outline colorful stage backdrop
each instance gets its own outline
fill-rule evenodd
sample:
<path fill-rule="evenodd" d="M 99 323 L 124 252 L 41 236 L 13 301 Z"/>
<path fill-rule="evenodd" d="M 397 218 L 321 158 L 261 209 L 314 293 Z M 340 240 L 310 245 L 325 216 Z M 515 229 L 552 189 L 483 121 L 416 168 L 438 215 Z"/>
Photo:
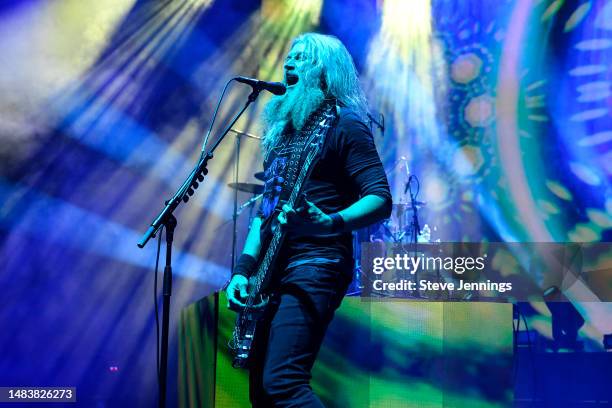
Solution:
<path fill-rule="evenodd" d="M 420 219 L 432 228 L 432 240 L 567 242 L 610 241 L 612 234 L 612 152 L 612 1 L 606 0 L 295 0 L 174 0 L 152 1 L 130 0 L 18 0 L 0 3 L 0 286 L 2 302 L 0 310 L 0 385 L 76 385 L 83 402 L 151 404 L 155 397 L 155 324 L 152 293 L 155 241 L 142 250 L 135 246 L 145 228 L 192 167 L 223 83 L 233 74 L 280 81 L 281 63 L 293 36 L 311 30 L 339 36 L 354 56 L 374 119 L 385 118 L 384 132 L 373 125 L 374 137 L 392 183 L 395 203 L 405 202 L 404 187 L 409 173 L 420 177 L 420 199 L 427 202 Z M 234 178 L 234 135 L 223 142 L 210 166 L 210 175 L 191 202 L 179 209 L 174 261 L 175 279 L 171 333 L 176 333 L 179 309 L 221 287 L 229 275 L 233 191 L 226 186 Z M 589 351 L 602 351 L 602 335 L 612 332 L 610 303 L 574 303 L 586 321 L 579 334 Z M 259 148 L 253 139 L 242 140 L 239 181 L 254 182 L 253 173 L 261 169 Z M 235 84 L 224 102 L 218 122 L 223 123 L 242 105 L 249 89 Z M 527 320 L 542 336 L 551 338 L 551 311 L 535 304 Z M 263 96 L 235 128 L 260 135 L 258 113 L 268 98 Z M 175 396 L 177 336 L 171 336 L 171 388 Z M 245 235 L 249 212 L 239 217 L 239 242 Z M 240 192 L 241 202 L 251 197 Z"/>
<path fill-rule="evenodd" d="M 351 297 L 344 300 L 330 327 L 313 372 L 313 387 L 327 408 L 365 407 L 466 407 L 495 408 L 511 406 L 513 398 L 513 355 L 512 304 L 480 303 L 390 302 L 379 299 L 372 301 Z M 225 308 L 226 297 L 222 294 L 203 299 L 185 309 L 181 315 L 179 326 L 179 404 L 181 408 L 194 407 L 240 408 L 250 406 L 248 398 L 248 375 L 246 371 L 233 369 L 227 346 L 235 320 L 235 314 Z"/>

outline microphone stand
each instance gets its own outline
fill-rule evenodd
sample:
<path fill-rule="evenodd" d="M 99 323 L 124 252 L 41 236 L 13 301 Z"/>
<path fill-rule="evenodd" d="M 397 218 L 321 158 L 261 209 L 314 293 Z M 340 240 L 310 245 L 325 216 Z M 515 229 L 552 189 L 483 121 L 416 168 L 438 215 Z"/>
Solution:
<path fill-rule="evenodd" d="M 165 202 L 165 206 L 154 220 L 139 242 L 138 247 L 143 248 L 147 243 L 159 230 L 163 225 L 166 229 L 166 262 L 163 279 L 163 302 L 161 352 L 159 374 L 159 407 L 164 408 L 166 404 L 167 382 L 168 338 L 170 303 L 172 284 L 172 270 L 171 261 L 174 230 L 177 224 L 177 220 L 173 213 L 182 200 L 185 204 L 193 194 L 199 185 L 198 181 L 202 182 L 208 172 L 207 165 L 209 160 L 213 158 L 213 153 L 230 130 L 252 102 L 256 100 L 262 88 L 254 87 L 241 111 L 235 116 L 206 154 L 202 154 L 197 165 L 171 199 Z"/>

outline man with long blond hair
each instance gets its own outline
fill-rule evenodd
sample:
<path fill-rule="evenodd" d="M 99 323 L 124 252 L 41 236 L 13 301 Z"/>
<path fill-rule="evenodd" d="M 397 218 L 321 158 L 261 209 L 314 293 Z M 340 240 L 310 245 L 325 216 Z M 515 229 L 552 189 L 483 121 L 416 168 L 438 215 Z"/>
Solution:
<path fill-rule="evenodd" d="M 236 307 L 243 307 L 248 288 L 248 278 L 254 271 L 271 224 L 276 223 L 286 232 L 286 238 L 277 260 L 268 291 L 273 294 L 263 318 L 259 322 L 254 342 L 250 367 L 250 397 L 254 407 L 319 407 L 324 406 L 310 387 L 311 370 L 328 326 L 345 293 L 352 278 L 353 261 L 351 232 L 388 217 L 391 210 L 391 197 L 387 180 L 370 131 L 364 122 L 367 107 L 352 58 L 342 43 L 336 37 L 312 33 L 296 37 L 284 63 L 284 81 L 288 89 L 284 95 L 273 97 L 264 110 L 263 118 L 265 129 L 263 144 L 266 187 L 260 211 L 253 221 L 242 253 L 227 289 L 229 302 Z M 303 170 L 298 154 L 306 148 L 305 141 L 317 126 L 322 111 L 333 112 L 337 116 L 333 127 L 327 132 L 322 152 L 303 188 L 306 199 L 302 207 L 294 209 L 285 203 L 292 189 L 292 175 Z"/>

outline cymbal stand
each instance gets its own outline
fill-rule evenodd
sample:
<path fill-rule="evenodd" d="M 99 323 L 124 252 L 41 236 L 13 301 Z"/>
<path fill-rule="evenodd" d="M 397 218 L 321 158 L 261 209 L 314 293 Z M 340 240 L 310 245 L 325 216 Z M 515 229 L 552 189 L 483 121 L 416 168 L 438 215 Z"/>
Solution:
<path fill-rule="evenodd" d="M 411 232 L 411 243 L 414 249 L 414 257 L 417 257 L 418 237 L 420 234 L 420 227 L 418 217 L 417 197 L 420 189 L 420 184 L 418 178 L 414 175 L 410 175 L 406 187 L 410 194 L 410 198 L 412 213 L 412 221 L 410 226 Z M 415 270 L 414 277 L 416 285 L 416 297 L 421 298 L 418 282 L 418 270 Z"/>
<path fill-rule="evenodd" d="M 233 205 L 232 224 L 232 238 L 231 261 L 231 267 L 230 271 L 234 271 L 236 256 L 237 228 L 238 208 L 238 189 L 234 189 Z M 241 138 L 242 134 L 236 131 L 235 165 L 234 174 L 234 183 L 238 184 L 239 166 L 239 162 L 241 142 Z"/>
<path fill-rule="evenodd" d="M 234 189 L 233 208 L 232 223 L 233 221 L 232 238 L 231 267 L 230 271 L 233 271 L 235 266 L 236 254 L 237 230 L 237 219 L 244 209 L 246 207 L 253 204 L 262 195 L 255 196 L 239 207 L 238 206 L 238 189 Z M 230 129 L 229 131 L 235 134 L 236 138 L 234 180 L 235 185 L 238 185 L 239 167 L 239 161 L 242 135 L 253 139 L 261 140 L 262 138 L 257 136 L 240 130 Z"/>

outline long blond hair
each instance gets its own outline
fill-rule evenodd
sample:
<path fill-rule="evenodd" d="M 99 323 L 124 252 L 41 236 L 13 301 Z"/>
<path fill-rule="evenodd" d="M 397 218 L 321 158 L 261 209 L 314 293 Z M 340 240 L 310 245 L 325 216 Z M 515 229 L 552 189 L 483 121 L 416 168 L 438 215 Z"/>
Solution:
<path fill-rule="evenodd" d="M 320 76 L 321 88 L 327 98 L 335 98 L 340 106 L 350 109 L 365 120 L 367 112 L 367 102 L 359 81 L 358 73 L 352 58 L 347 49 L 337 37 L 315 33 L 304 33 L 293 40 L 291 47 L 303 43 L 305 47 L 305 53 L 310 60 L 312 67 L 309 72 Z M 263 148 L 266 153 L 277 144 L 282 133 L 275 127 L 267 129 L 263 142 Z"/>

